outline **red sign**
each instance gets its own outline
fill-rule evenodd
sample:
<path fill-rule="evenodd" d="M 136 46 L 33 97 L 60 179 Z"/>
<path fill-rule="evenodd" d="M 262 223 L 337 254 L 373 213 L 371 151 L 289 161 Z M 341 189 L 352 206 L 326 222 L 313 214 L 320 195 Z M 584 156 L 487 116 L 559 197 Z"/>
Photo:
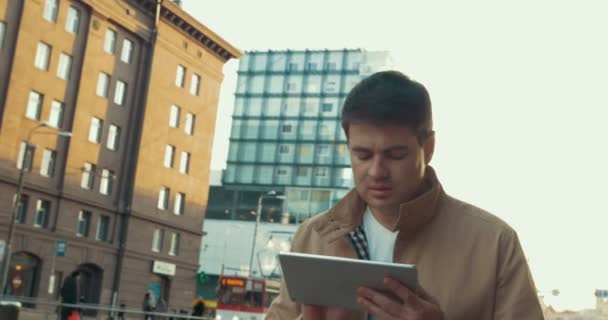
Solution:
<path fill-rule="evenodd" d="M 21 277 L 20 275 L 16 275 L 13 279 L 12 281 L 12 285 L 14 289 L 19 289 L 21 286 L 23 282 Z"/>

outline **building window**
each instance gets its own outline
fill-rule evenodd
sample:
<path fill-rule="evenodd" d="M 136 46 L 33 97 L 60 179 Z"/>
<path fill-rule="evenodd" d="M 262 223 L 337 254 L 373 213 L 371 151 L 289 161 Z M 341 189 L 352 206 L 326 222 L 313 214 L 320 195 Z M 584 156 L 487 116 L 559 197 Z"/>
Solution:
<path fill-rule="evenodd" d="M 56 151 L 47 149 L 46 148 L 43 152 L 42 161 L 40 169 L 40 174 L 45 177 L 53 177 L 54 173 L 55 166 L 56 160 Z"/>
<path fill-rule="evenodd" d="M 109 195 L 112 193 L 113 185 L 113 181 L 114 175 L 113 171 L 112 171 L 108 169 L 103 169 L 102 171 L 99 192 L 104 195 Z"/>
<path fill-rule="evenodd" d="M 196 74 L 193 74 L 191 78 L 191 81 L 190 92 L 193 96 L 197 96 L 199 95 L 200 85 L 200 76 Z"/>
<path fill-rule="evenodd" d="M 185 81 L 186 69 L 184 66 L 180 65 L 177 66 L 176 78 L 175 83 L 177 87 L 183 88 L 184 86 Z"/>
<path fill-rule="evenodd" d="M 28 104 L 26 110 L 26 117 L 33 120 L 40 120 L 40 116 L 42 107 L 43 99 L 43 95 L 37 92 L 33 91 L 31 91 L 29 95 Z"/>
<path fill-rule="evenodd" d="M 4 48 L 3 47 L 5 35 L 5 31 L 6 27 L 5 23 L 2 21 L 0 21 L 0 49 Z"/>
<path fill-rule="evenodd" d="M 286 169 L 280 169 L 282 168 L 278 169 L 277 170 L 277 175 L 282 176 L 286 176 L 288 173 Z"/>
<path fill-rule="evenodd" d="M 325 85 L 325 91 L 328 92 L 334 92 L 336 89 L 336 82 L 334 81 L 328 81 Z"/>
<path fill-rule="evenodd" d="M 175 199 L 173 213 L 176 215 L 182 215 L 184 212 L 185 198 L 185 194 L 183 193 L 177 193 Z"/>
<path fill-rule="evenodd" d="M 291 83 L 287 83 L 286 88 L 287 91 L 290 92 L 296 91 L 297 87 L 296 83 L 290 82 Z"/>
<path fill-rule="evenodd" d="M 108 135 L 106 144 L 106 148 L 113 151 L 117 150 L 119 145 L 120 138 L 121 132 L 121 128 L 113 124 L 112 123 L 109 127 Z"/>
<path fill-rule="evenodd" d="M 59 60 L 56 76 L 64 80 L 69 80 L 71 72 L 72 61 L 72 57 L 69 55 L 62 52 L 60 55 Z"/>
<path fill-rule="evenodd" d="M 326 70 L 336 70 L 336 63 L 334 62 L 327 62 L 326 65 Z"/>
<path fill-rule="evenodd" d="M 100 72 L 98 76 L 98 80 L 96 92 L 98 96 L 107 98 L 108 96 L 109 87 L 110 77 L 107 73 Z"/>
<path fill-rule="evenodd" d="M 304 167 L 297 167 L 296 170 L 296 176 L 303 177 L 309 176 L 308 175 L 308 168 Z"/>
<path fill-rule="evenodd" d="M 298 69 L 298 64 L 296 63 L 289 63 L 288 66 L 288 71 L 297 71 Z"/>
<path fill-rule="evenodd" d="M 89 190 L 93 189 L 95 177 L 96 166 L 92 164 L 87 162 L 88 163 L 85 163 L 82 169 L 82 173 L 81 186 L 83 189 L 87 189 Z"/>
<path fill-rule="evenodd" d="M 91 122 L 89 131 L 89 135 L 88 140 L 93 143 L 98 144 L 101 142 L 101 137 L 103 124 L 103 120 L 100 119 L 96 117 L 92 117 L 94 118 L 91 118 Z"/>
<path fill-rule="evenodd" d="M 75 34 L 78 32 L 78 29 L 80 17 L 80 11 L 72 6 L 68 9 L 68 13 L 65 26 L 65 30 L 70 33 Z"/>
<path fill-rule="evenodd" d="M 51 52 L 51 46 L 47 44 L 40 42 L 39 42 L 37 46 L 36 54 L 34 63 L 35 67 L 41 70 L 47 71 L 48 69 Z"/>
<path fill-rule="evenodd" d="M 61 128 L 62 126 L 64 110 L 64 104 L 58 101 L 54 100 L 53 100 L 51 104 L 51 108 L 49 116 L 48 124 L 52 127 L 57 128 Z"/>
<path fill-rule="evenodd" d="M 317 68 L 317 63 L 311 62 L 310 61 L 307 65 L 307 70 L 311 71 L 315 71 Z"/>
<path fill-rule="evenodd" d="M 180 106 L 172 105 L 170 109 L 170 113 L 169 126 L 172 128 L 178 128 L 179 126 L 179 122 L 181 110 Z"/>
<path fill-rule="evenodd" d="M 315 176 L 318 177 L 327 177 L 327 168 L 325 167 L 320 167 L 315 169 Z"/>
<path fill-rule="evenodd" d="M 79 213 L 78 218 L 78 226 L 76 235 L 79 237 L 88 237 L 89 233 L 91 216 L 91 212 L 83 210 L 82 209 Z"/>
<path fill-rule="evenodd" d="M 26 223 L 26 217 L 29 201 L 29 196 L 24 194 L 21 194 L 19 202 L 17 206 L 17 213 L 15 217 L 15 223 L 22 224 Z M 15 197 L 16 199 L 16 194 Z"/>
<path fill-rule="evenodd" d="M 283 133 L 291 133 L 292 131 L 292 125 L 290 124 L 284 124 L 283 126 L 282 124 L 281 131 Z"/>
<path fill-rule="evenodd" d="M 57 18 L 58 6 L 58 0 L 45 0 L 43 15 L 43 18 L 48 21 L 52 23 L 55 23 Z"/>
<path fill-rule="evenodd" d="M 129 65 L 132 61 L 133 49 L 134 45 L 133 41 L 132 41 L 128 39 L 124 39 L 121 54 L 121 61 Z"/>
<path fill-rule="evenodd" d="M 20 149 L 17 161 L 17 168 L 24 171 L 29 172 L 32 168 L 35 149 L 35 146 L 27 143 L 23 141 L 20 145 Z"/>
<path fill-rule="evenodd" d="M 161 229 L 155 229 L 153 236 L 153 238 L 152 251 L 157 252 L 157 253 L 162 251 L 162 247 L 164 238 L 164 231 Z"/>
<path fill-rule="evenodd" d="M 173 232 L 171 236 L 171 242 L 170 246 L 169 255 L 176 256 L 180 255 L 179 254 L 180 236 L 178 233 Z"/>
<path fill-rule="evenodd" d="M 325 157 L 330 155 L 330 150 L 328 145 L 318 145 L 317 148 L 318 155 L 322 157 Z"/>
<path fill-rule="evenodd" d="M 101 215 L 99 218 L 96 233 L 96 240 L 101 241 L 107 241 L 108 236 L 109 218 L 108 216 Z"/>
<path fill-rule="evenodd" d="M 38 200 L 37 202 L 35 219 L 34 223 L 34 227 L 41 228 L 45 228 L 47 227 L 49 212 L 50 214 L 50 209 L 51 205 L 49 201 L 43 200 Z"/>
<path fill-rule="evenodd" d="M 189 170 L 190 157 L 190 153 L 182 151 L 181 154 L 180 161 L 180 165 L 179 172 L 183 174 L 188 174 Z"/>
<path fill-rule="evenodd" d="M 126 93 L 127 89 L 127 85 L 124 81 L 117 80 L 114 95 L 114 103 L 118 105 L 123 105 L 125 101 Z"/>
<path fill-rule="evenodd" d="M 323 103 L 322 106 L 322 112 L 332 112 L 333 108 L 333 104 L 331 103 Z"/>
<path fill-rule="evenodd" d="M 166 168 L 172 168 L 173 166 L 174 161 L 175 147 L 171 145 L 167 145 L 165 149 L 164 166 Z"/>
<path fill-rule="evenodd" d="M 282 154 L 288 154 L 290 150 L 289 145 L 280 145 L 279 148 L 279 153 Z"/>
<path fill-rule="evenodd" d="M 117 35 L 116 31 L 115 31 L 111 29 L 107 29 L 105 33 L 104 42 L 104 50 L 106 53 L 113 54 L 115 53 L 116 41 Z"/>
<path fill-rule="evenodd" d="M 187 113 L 186 116 L 185 121 L 185 125 L 184 129 L 185 133 L 189 135 L 193 135 L 194 134 L 194 130 L 196 117 L 195 115 L 191 113 Z"/>
<path fill-rule="evenodd" d="M 163 210 L 167 210 L 169 206 L 169 203 L 170 189 L 164 186 L 160 189 L 158 201 L 157 208 Z"/>

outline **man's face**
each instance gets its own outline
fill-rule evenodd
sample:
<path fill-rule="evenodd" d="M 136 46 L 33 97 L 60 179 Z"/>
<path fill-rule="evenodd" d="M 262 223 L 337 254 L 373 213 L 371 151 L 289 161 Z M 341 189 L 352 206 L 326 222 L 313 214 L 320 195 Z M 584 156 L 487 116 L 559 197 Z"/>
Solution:
<path fill-rule="evenodd" d="M 414 130 L 407 126 L 391 125 L 378 126 L 371 124 L 360 123 L 349 125 L 348 142 L 352 166 L 357 192 L 376 213 L 381 212 L 389 214 L 397 214 L 400 204 L 413 199 L 420 190 L 426 167 L 431 159 L 434 149 L 434 135 L 428 137 L 422 147 L 418 142 Z"/>

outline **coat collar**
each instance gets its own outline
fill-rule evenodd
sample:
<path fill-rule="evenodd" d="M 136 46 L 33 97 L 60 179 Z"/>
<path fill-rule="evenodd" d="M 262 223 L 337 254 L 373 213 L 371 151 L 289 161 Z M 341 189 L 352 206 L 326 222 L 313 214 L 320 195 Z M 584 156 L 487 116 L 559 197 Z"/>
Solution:
<path fill-rule="evenodd" d="M 395 229 L 401 231 L 400 234 L 412 235 L 421 229 L 431 221 L 436 214 L 438 201 L 444 194 L 443 189 L 436 176 L 434 169 L 428 166 L 424 182 L 426 185 L 426 191 L 416 198 L 408 202 L 401 204 L 400 208 L 399 217 Z M 312 227 L 323 237 L 327 238 L 328 242 L 332 242 L 345 236 L 349 232 L 358 227 L 362 222 L 362 217 L 367 206 L 364 200 L 360 197 L 354 188 L 347 195 L 325 214 L 321 216 L 312 223 Z"/>

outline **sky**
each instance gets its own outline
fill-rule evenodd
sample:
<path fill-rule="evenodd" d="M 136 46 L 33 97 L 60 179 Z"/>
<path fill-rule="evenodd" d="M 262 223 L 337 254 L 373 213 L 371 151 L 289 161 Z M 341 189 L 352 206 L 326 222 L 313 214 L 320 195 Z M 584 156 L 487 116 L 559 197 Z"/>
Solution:
<path fill-rule="evenodd" d="M 608 125 L 608 41 L 608 2 L 601 0 L 562 1 L 558 0 L 469 1 L 309 0 L 305 1 L 261 0 L 204 1 L 200 0 L 185 0 L 182 8 L 240 50 L 329 49 L 355 48 L 390 51 L 395 62 L 395 68 L 428 87 L 432 99 L 437 143 L 432 163 L 446 191 L 451 195 L 490 211 L 511 225 L 518 233 L 538 289 L 547 295 L 545 301 L 558 309 L 594 308 L 595 304 L 594 289 L 608 289 Z M 225 167 L 238 61 L 232 59 L 224 68 L 225 79 L 221 90 L 211 168 L 215 170 Z M 561 291 L 557 297 L 549 293 L 554 289 Z"/>

